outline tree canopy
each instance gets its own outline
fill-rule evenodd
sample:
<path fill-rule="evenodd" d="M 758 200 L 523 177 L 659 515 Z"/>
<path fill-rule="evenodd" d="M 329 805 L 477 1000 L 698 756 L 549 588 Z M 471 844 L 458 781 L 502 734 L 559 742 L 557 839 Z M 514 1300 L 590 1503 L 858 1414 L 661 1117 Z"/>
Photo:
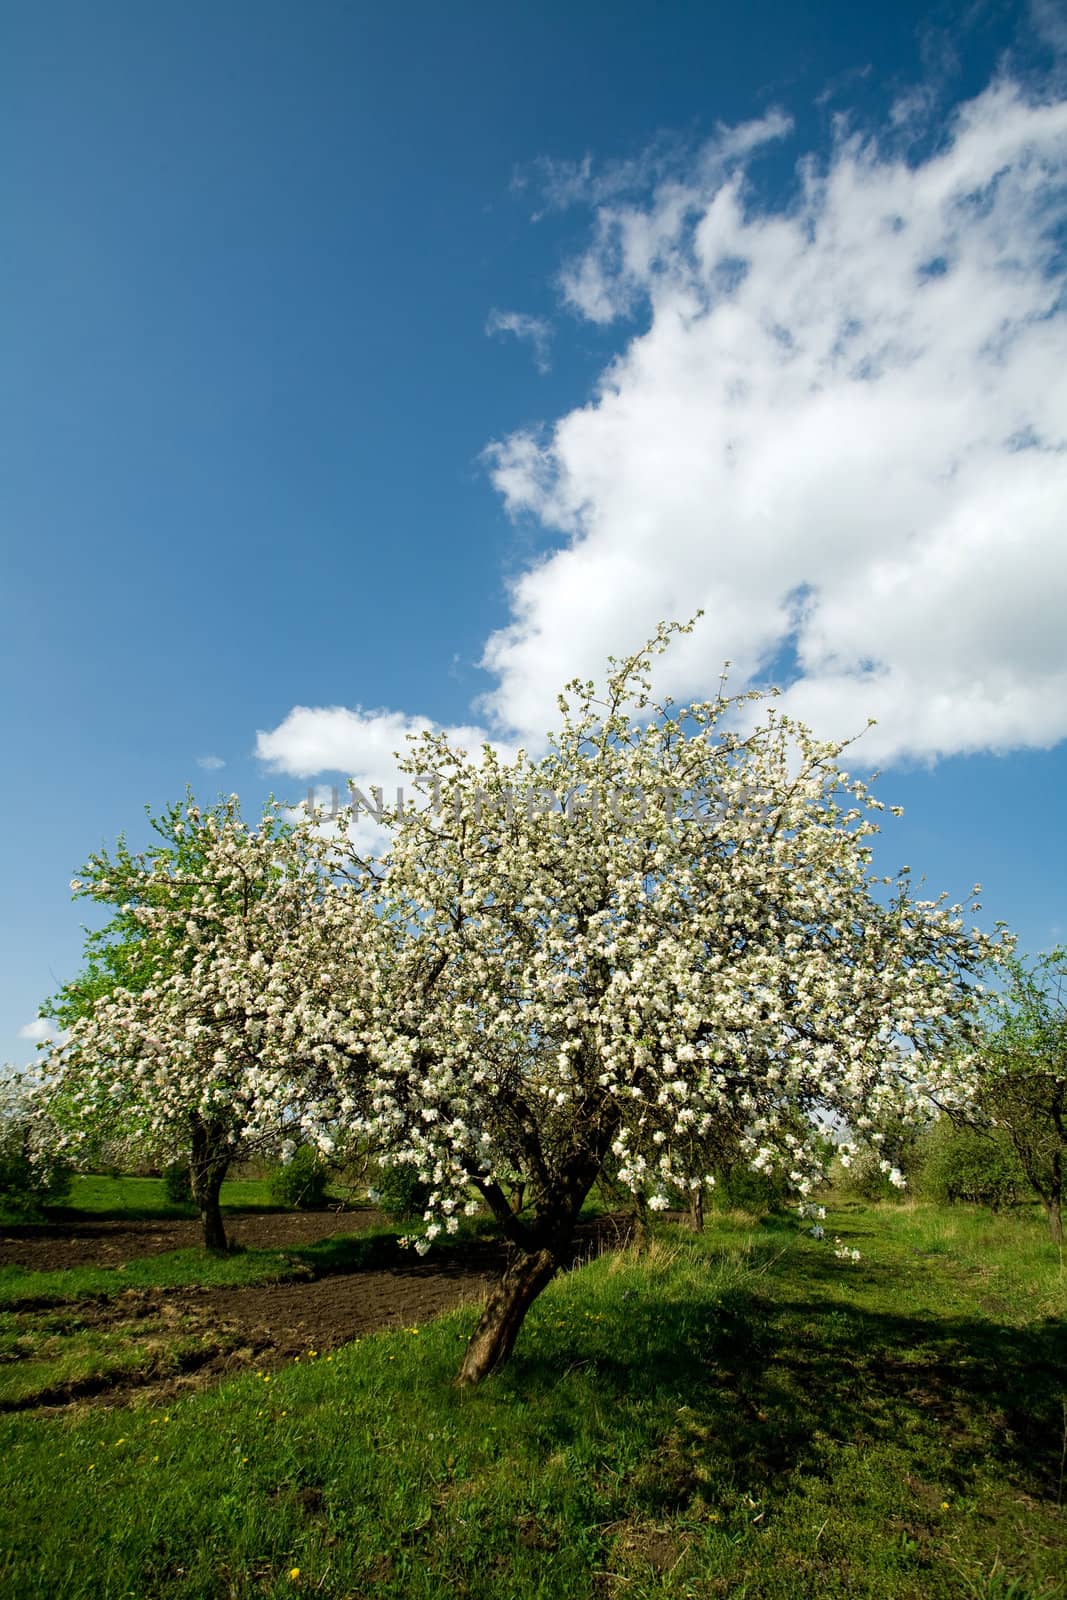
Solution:
<path fill-rule="evenodd" d="M 89 968 L 52 1002 L 52 1013 L 69 1028 L 67 1040 L 48 1055 L 42 1094 L 63 1129 L 62 1145 L 74 1153 L 105 1136 L 126 1146 L 189 1160 L 192 1185 L 210 1247 L 225 1247 L 218 1193 L 230 1161 L 257 1139 L 277 1145 L 286 1138 L 299 1098 L 299 1051 L 293 1008 L 315 984 L 300 962 L 298 937 L 317 891 L 323 851 L 310 823 L 292 823 L 271 806 L 255 828 L 243 821 L 235 795 L 204 810 L 189 796 L 153 821 L 162 842 L 136 857 L 124 845 L 95 854 L 72 890 L 118 909 L 104 930 L 88 937 Z"/>
<path fill-rule="evenodd" d="M 989 996 L 984 1034 L 973 1058 L 973 1090 L 978 1108 L 1010 1138 L 1026 1178 L 1045 1206 L 1053 1242 L 1063 1243 L 1063 1188 L 1067 1175 L 1067 948 L 1059 947 L 1028 962 L 1012 954 L 1003 962 L 1007 979 L 1004 989 Z"/>

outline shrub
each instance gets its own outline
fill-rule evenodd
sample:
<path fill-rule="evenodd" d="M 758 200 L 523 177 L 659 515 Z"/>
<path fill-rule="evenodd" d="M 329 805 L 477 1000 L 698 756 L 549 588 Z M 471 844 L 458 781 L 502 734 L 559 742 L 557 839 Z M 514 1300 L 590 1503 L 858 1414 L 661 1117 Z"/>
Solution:
<path fill-rule="evenodd" d="M 757 1173 L 741 1162 L 724 1167 L 714 1168 L 715 1184 L 707 1198 L 716 1209 L 728 1210 L 737 1209 L 760 1215 L 764 1213 L 786 1211 L 795 1198 L 783 1173 Z"/>
<path fill-rule="evenodd" d="M 275 1171 L 270 1180 L 269 1189 L 272 1200 L 277 1204 L 304 1209 L 314 1209 L 324 1204 L 330 1171 L 311 1145 L 299 1146 L 291 1159 Z"/>
<path fill-rule="evenodd" d="M 372 1193 L 378 1205 L 385 1215 L 394 1220 L 408 1220 L 421 1218 L 428 1204 L 432 1186 L 420 1179 L 417 1168 L 410 1165 L 399 1165 L 381 1170 Z"/>
<path fill-rule="evenodd" d="M 997 1132 L 979 1133 L 969 1129 L 957 1129 L 945 1120 L 932 1130 L 925 1143 L 924 1158 L 919 1176 L 919 1188 L 924 1197 L 943 1203 L 965 1201 L 986 1206 L 993 1210 L 1016 1201 L 1029 1187 L 1017 1156 L 1006 1138 Z"/>
<path fill-rule="evenodd" d="M 165 1167 L 163 1173 L 164 1193 L 168 1202 L 175 1205 L 192 1204 L 193 1198 L 191 1176 L 188 1162 L 179 1160 L 171 1163 Z"/>
<path fill-rule="evenodd" d="M 834 1190 L 840 1194 L 869 1201 L 900 1200 L 910 1191 L 911 1181 L 909 1176 L 909 1189 L 903 1190 L 890 1183 L 887 1174 L 881 1170 L 880 1162 L 883 1158 L 880 1152 L 870 1147 L 861 1147 L 852 1157 L 848 1165 L 844 1165 L 840 1157 L 836 1157 L 831 1165 L 830 1178 Z"/>

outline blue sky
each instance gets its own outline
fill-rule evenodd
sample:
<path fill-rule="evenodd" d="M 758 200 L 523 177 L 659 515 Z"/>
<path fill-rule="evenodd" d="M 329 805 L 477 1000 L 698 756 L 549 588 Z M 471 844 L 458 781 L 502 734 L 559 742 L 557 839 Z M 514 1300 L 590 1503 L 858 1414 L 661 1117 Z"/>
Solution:
<path fill-rule="evenodd" d="M 735 683 L 782 681 L 789 706 L 830 737 L 879 721 L 851 762 L 882 767 L 881 795 L 907 808 L 881 847 L 887 871 L 905 861 L 956 899 L 981 880 L 987 921 L 1003 917 L 1034 951 L 1067 934 L 1065 548 L 1067 25 L 1054 4 L 521 4 L 4 4 L 0 77 L 4 606 L 6 958 L 0 976 L 2 1056 L 25 1061 L 38 1001 L 78 970 L 84 909 L 70 901 L 69 880 L 102 842 L 145 839 L 144 805 L 235 790 L 253 814 L 269 791 L 294 798 L 349 771 L 387 783 L 390 748 L 420 719 L 535 743 L 561 681 L 642 640 L 658 617 L 708 613 L 665 686 L 699 694 L 731 657 Z"/>

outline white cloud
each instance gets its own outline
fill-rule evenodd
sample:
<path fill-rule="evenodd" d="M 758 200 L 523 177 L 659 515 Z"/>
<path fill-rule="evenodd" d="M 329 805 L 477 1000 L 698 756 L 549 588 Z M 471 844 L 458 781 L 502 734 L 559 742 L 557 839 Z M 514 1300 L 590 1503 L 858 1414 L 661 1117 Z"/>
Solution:
<path fill-rule="evenodd" d="M 577 206 L 601 207 L 627 196 L 643 195 L 652 186 L 663 186 L 694 165 L 691 148 L 679 135 L 664 132 L 634 156 L 597 165 L 589 154 L 578 160 L 539 159 L 513 181 L 517 189 L 534 188 L 540 205 L 531 218 L 539 222 L 547 213 Z M 727 171 L 733 162 L 786 135 L 792 130 L 792 119 L 777 107 L 759 118 L 732 126 L 719 124 L 715 134 L 702 145 L 696 161 L 706 176 Z"/>
<path fill-rule="evenodd" d="M 196 758 L 197 765 L 207 771 L 214 771 L 224 768 L 226 764 L 225 760 L 213 754 L 208 754 Z"/>
<path fill-rule="evenodd" d="M 55 1024 L 40 1017 L 18 1029 L 18 1037 L 33 1043 L 40 1043 L 47 1039 L 56 1037 L 57 1029 Z"/>
<path fill-rule="evenodd" d="M 388 711 L 341 707 L 317 708 L 296 706 L 274 730 L 257 732 L 256 755 L 274 770 L 295 777 L 308 778 L 331 772 L 388 787 L 402 780 L 393 753 L 407 754 L 408 742 L 426 731 L 447 732 L 451 746 L 474 753 L 491 737 L 482 727 L 463 725 L 444 728 L 429 718 Z M 499 750 L 505 747 L 494 741 Z"/>
<path fill-rule="evenodd" d="M 522 341 L 531 343 L 534 361 L 538 371 L 545 375 L 550 369 L 549 346 L 552 334 L 551 326 L 547 320 L 531 315 L 513 311 L 503 311 L 494 308 L 490 313 L 486 323 L 486 332 L 488 336 L 511 335 Z"/>
<path fill-rule="evenodd" d="M 801 193 L 788 210 L 763 210 L 721 151 L 758 147 L 755 129 L 698 157 L 687 182 L 672 174 L 639 203 L 599 206 L 589 247 L 565 272 L 562 289 L 573 310 L 603 324 L 642 310 L 647 320 L 604 374 L 591 401 L 541 431 L 522 429 L 489 449 L 491 474 L 512 515 L 530 514 L 568 540 L 513 582 L 511 623 L 488 640 L 483 663 L 499 680 L 481 706 L 492 726 L 528 734 L 542 730 L 562 678 L 599 672 L 606 655 L 644 637 L 658 618 L 708 613 L 696 633 L 666 657 L 665 689 L 703 691 L 726 657 L 737 688 L 791 653 L 797 667 L 784 704 L 828 736 L 848 736 L 879 717 L 862 750 L 869 760 L 1051 744 L 1067 733 L 1067 540 L 1067 341 L 1062 230 L 1067 219 L 1067 103 L 1034 104 L 1003 82 L 959 110 L 941 151 L 918 165 L 843 133 L 826 164 L 800 163 Z"/>
<path fill-rule="evenodd" d="M 848 738 L 877 717 L 860 750 L 867 762 L 1050 745 L 1067 735 L 1067 302 L 1063 243 L 1067 226 L 1067 100 L 1036 101 L 1005 79 L 955 111 L 937 150 L 920 161 L 903 153 L 902 108 L 879 139 L 860 137 L 839 117 L 833 150 L 798 162 L 795 195 L 777 208 L 760 201 L 746 163 L 791 126 L 781 111 L 719 134 L 683 166 L 669 143 L 599 174 L 590 161 L 541 172 L 550 204 L 593 207 L 589 245 L 563 268 L 559 291 L 572 313 L 619 330 L 619 349 L 586 404 L 541 427 L 522 429 L 488 447 L 487 466 L 508 510 L 564 537 L 511 582 L 509 624 L 489 637 L 481 663 L 497 680 L 475 709 L 497 738 L 540 746 L 565 679 L 601 675 L 606 657 L 644 641 L 660 618 L 706 617 L 663 658 L 659 688 L 677 695 L 708 693 L 729 658 L 732 689 L 772 676 L 785 680 L 784 706 L 827 737 Z M 360 774 L 389 787 L 391 751 L 428 720 L 387 711 L 297 708 L 257 746 L 263 759 L 291 774 Z M 477 746 L 483 732 L 454 729 L 458 742 Z"/>
<path fill-rule="evenodd" d="M 505 762 L 514 758 L 515 746 L 492 736 L 483 728 L 471 725 L 442 726 L 425 717 L 344 707 L 319 708 L 294 707 L 275 730 L 257 732 L 256 755 L 275 771 L 305 779 L 336 772 L 344 781 L 335 786 L 314 785 L 308 792 L 314 804 L 330 810 L 349 803 L 348 779 L 361 794 L 353 797 L 360 808 L 352 837 L 368 854 L 383 848 L 388 834 L 374 819 L 379 803 L 387 807 L 397 804 L 400 789 L 405 803 L 430 803 L 432 791 L 429 785 L 415 786 L 412 775 L 401 773 L 396 756 L 407 757 L 411 741 L 426 731 L 446 734 L 451 750 L 464 750 L 475 758 L 487 742 Z"/>

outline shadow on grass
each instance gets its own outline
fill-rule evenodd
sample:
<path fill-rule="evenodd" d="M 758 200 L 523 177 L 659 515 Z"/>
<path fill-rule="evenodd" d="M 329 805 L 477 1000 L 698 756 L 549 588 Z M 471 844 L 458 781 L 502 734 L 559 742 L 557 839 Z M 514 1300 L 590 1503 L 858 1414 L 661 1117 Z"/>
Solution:
<path fill-rule="evenodd" d="M 932 1471 L 957 1494 L 966 1492 L 974 1469 L 994 1459 L 1011 1482 L 1032 1496 L 1061 1504 L 1067 1495 L 1063 1456 L 1067 1439 L 1067 1325 L 1052 1319 L 1022 1329 L 975 1319 L 874 1312 L 810 1297 L 782 1303 L 748 1290 L 729 1291 L 715 1305 L 705 1300 L 635 1301 L 624 1330 L 616 1324 L 599 1344 L 595 1328 L 578 1334 L 570 1370 L 590 1374 L 600 1404 L 647 1416 L 651 1430 L 648 1456 L 634 1478 L 651 1516 L 679 1512 L 709 1482 L 732 1481 L 771 1501 L 787 1493 L 792 1473 L 826 1475 L 840 1447 L 874 1448 L 887 1443 L 908 1453 L 915 1476 L 929 1483 Z M 553 1402 L 560 1379 L 559 1358 L 521 1346 L 499 1381 L 519 1398 L 544 1404 L 547 1447 L 565 1447 L 574 1435 L 576 1407 Z"/>

